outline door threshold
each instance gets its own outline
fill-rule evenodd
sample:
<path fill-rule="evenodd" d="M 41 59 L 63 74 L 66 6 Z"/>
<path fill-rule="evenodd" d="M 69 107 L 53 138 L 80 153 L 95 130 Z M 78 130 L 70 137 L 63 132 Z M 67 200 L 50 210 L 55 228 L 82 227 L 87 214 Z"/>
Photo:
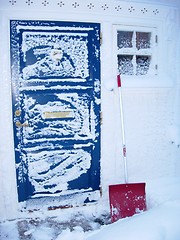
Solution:
<path fill-rule="evenodd" d="M 95 191 L 91 191 L 71 194 L 70 195 L 56 196 L 50 196 L 42 197 L 32 198 L 24 202 L 23 206 L 24 207 L 20 210 L 23 211 L 23 209 L 30 212 L 42 210 L 42 209 L 50 211 L 55 210 L 66 209 L 70 208 L 77 207 L 85 206 L 90 204 L 97 203 L 101 196 L 99 190 Z"/>

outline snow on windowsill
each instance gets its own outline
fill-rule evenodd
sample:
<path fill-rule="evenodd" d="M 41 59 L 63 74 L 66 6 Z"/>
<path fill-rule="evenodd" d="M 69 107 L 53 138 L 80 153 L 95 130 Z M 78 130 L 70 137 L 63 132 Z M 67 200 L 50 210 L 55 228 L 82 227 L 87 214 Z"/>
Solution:
<path fill-rule="evenodd" d="M 153 75 L 143 76 L 127 76 L 121 75 L 121 87 L 124 88 L 165 88 L 172 88 L 174 87 L 176 83 L 174 79 L 166 76 Z M 104 86 L 106 90 L 111 91 L 115 90 L 117 87 L 116 77 L 114 75 L 114 77 L 104 82 L 103 85 Z"/>
<path fill-rule="evenodd" d="M 122 74 L 121 79 L 121 81 L 122 87 L 133 88 L 138 87 L 147 88 L 169 88 L 173 87 L 175 83 L 173 79 L 169 77 L 160 76 L 158 75 L 140 76 L 123 76 Z"/>

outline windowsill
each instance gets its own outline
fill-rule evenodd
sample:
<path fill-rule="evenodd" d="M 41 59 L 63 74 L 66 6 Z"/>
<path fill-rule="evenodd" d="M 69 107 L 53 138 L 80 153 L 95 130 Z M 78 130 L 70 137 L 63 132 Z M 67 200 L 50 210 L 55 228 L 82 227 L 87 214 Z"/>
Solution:
<path fill-rule="evenodd" d="M 148 87 L 149 88 L 169 88 L 173 87 L 175 83 L 174 82 L 172 78 L 168 77 L 160 76 L 156 75 L 149 76 L 151 75 L 145 76 L 125 76 L 121 75 L 121 81 L 122 87 L 133 88 L 137 87 L 137 88 L 141 87 L 144 88 Z"/>

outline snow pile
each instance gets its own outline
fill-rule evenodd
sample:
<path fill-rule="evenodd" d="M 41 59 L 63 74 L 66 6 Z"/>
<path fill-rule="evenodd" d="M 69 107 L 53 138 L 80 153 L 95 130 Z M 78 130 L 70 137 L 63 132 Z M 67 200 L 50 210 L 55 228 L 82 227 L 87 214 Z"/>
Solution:
<path fill-rule="evenodd" d="M 100 240 L 98 239 L 108 240 L 112 238 L 114 240 L 118 240 L 121 238 L 127 240 L 137 240 L 141 239 L 150 240 L 180 240 L 180 224 L 179 220 L 180 212 L 180 200 L 178 201 L 174 201 L 165 203 L 159 206 L 141 214 L 133 216 L 134 217 L 124 219 L 117 222 L 111 225 L 105 227 L 97 233 L 87 238 L 87 240 Z"/>
<path fill-rule="evenodd" d="M 69 239 L 74 240 L 84 240 L 86 239 L 85 236 L 83 229 L 79 227 L 78 227 L 72 232 L 71 233 L 70 229 L 65 230 L 55 239 L 58 240 L 71 240 Z"/>

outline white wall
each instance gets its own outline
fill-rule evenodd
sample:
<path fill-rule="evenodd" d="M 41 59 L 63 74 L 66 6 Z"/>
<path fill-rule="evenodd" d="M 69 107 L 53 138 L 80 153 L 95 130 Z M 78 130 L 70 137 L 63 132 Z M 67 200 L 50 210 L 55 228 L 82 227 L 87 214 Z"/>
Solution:
<path fill-rule="evenodd" d="M 47 20 L 100 22 L 102 27 L 103 41 L 101 48 L 102 104 L 103 120 L 102 129 L 101 176 L 103 199 L 107 200 L 107 190 L 109 184 L 119 183 L 124 181 L 122 150 L 122 139 L 119 118 L 118 91 L 116 87 L 111 91 L 110 89 L 116 85 L 116 56 L 113 44 L 115 44 L 113 33 L 113 24 L 134 25 L 152 25 L 157 27 L 159 36 L 158 57 L 159 74 L 156 78 L 134 79 L 128 81 L 122 80 L 123 108 L 124 112 L 125 132 L 127 147 L 127 155 L 129 174 L 129 181 L 137 182 L 142 181 L 146 181 L 153 178 L 178 175 L 180 168 L 180 148 L 177 148 L 178 141 L 172 145 L 177 133 L 177 127 L 174 134 L 175 124 L 179 124 L 179 102 L 180 98 L 179 91 L 180 87 L 179 56 L 177 49 L 180 49 L 177 33 L 179 28 L 179 12 L 176 8 L 162 5 L 152 4 L 145 3 L 141 4 L 134 1 L 106 1 L 106 6 L 104 1 L 96 1 L 92 10 L 88 6 L 89 2 L 84 1 L 79 1 L 80 5 L 75 8 L 71 0 L 64 1 L 65 5 L 61 7 L 55 5 L 55 1 L 50 0 L 47 6 L 42 5 L 43 0 L 37 2 L 28 6 L 25 0 L 20 0 L 15 2 L 11 1 L 1 0 L 0 7 L 0 70 L 1 74 L 0 103 L 0 127 L 1 131 L 0 142 L 0 187 L 1 191 L 0 198 L 0 219 L 12 218 L 16 216 L 18 207 L 17 198 L 14 154 L 12 121 L 11 106 L 11 87 L 9 41 L 9 19 L 34 19 Z M 176 1 L 166 1 L 166 5 L 176 5 Z M 132 5 L 134 10 L 130 11 Z M 147 12 L 141 11 L 145 8 Z M 158 11 L 157 15 L 154 11 Z"/>

